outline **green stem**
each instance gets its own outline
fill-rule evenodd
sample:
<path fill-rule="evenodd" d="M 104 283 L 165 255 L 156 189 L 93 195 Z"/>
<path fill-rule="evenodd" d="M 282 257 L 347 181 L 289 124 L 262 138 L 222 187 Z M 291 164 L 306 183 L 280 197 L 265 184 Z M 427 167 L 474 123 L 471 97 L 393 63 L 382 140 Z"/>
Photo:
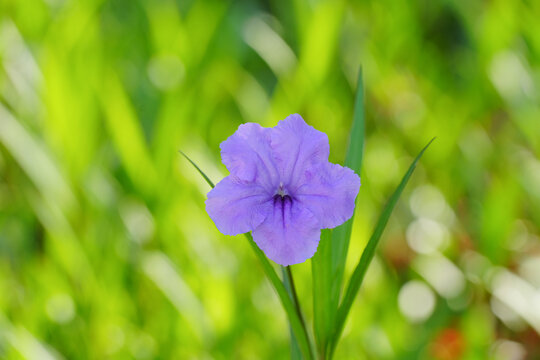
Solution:
<path fill-rule="evenodd" d="M 254 242 L 250 233 L 246 233 L 245 235 L 249 240 L 249 242 L 256 255 L 259 259 L 265 273 L 268 277 L 271 283 L 278 294 L 280 300 L 285 310 L 292 329 L 304 358 L 309 360 L 314 359 L 311 344 L 308 333 L 300 318 L 292 299 L 284 284 L 277 275 L 273 267 L 262 251 Z"/>
<path fill-rule="evenodd" d="M 291 300 L 292 300 L 301 323 L 303 329 L 308 339 L 310 347 L 309 347 L 311 358 L 315 359 L 312 342 L 309 338 L 307 329 L 302 310 L 299 301 L 295 286 L 291 268 L 290 266 L 283 267 L 284 271 L 283 272 L 286 279 L 284 279 L 284 283 L 287 283 L 290 290 Z"/>
<path fill-rule="evenodd" d="M 291 360 L 302 360 L 303 358 L 299 345 L 299 344 L 290 324 L 289 323 L 290 335 L 290 340 Z M 287 275 L 286 267 L 281 266 L 283 282 L 289 296 L 289 300 L 290 299 L 292 303 L 294 298 L 292 291 L 290 279 Z M 299 319 L 299 322 L 302 329 L 306 329 L 303 324 L 303 320 L 298 315 L 297 307 L 293 303 L 294 310 L 293 310 Z"/>
<path fill-rule="evenodd" d="M 291 290 L 292 299 L 303 327 L 306 329 L 305 321 L 301 309 L 296 291 L 291 269 L 289 265 L 285 267 L 285 272 L 287 277 L 290 284 Z"/>

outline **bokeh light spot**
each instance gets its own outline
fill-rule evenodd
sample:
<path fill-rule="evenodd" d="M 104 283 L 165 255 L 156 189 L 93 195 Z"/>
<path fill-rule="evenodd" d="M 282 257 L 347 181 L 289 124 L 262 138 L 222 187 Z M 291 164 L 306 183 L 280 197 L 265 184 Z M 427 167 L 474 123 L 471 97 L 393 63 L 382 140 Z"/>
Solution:
<path fill-rule="evenodd" d="M 434 292 L 424 283 L 420 281 L 414 280 L 405 284 L 401 289 L 398 296 L 398 303 L 401 313 L 412 322 L 422 322 L 430 317 L 434 310 L 436 302 L 436 298 Z"/>

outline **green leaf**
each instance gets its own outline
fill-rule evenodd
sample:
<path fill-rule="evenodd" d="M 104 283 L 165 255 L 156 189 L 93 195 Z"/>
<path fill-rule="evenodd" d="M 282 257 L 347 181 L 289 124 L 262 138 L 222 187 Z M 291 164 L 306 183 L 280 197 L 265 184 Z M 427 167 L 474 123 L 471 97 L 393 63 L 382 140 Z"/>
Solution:
<path fill-rule="evenodd" d="M 291 360 L 301 360 L 302 358 L 302 354 L 299 346 L 291 326 L 289 324 L 289 330 L 291 342 L 291 353 L 290 351 L 291 356 Z"/>
<path fill-rule="evenodd" d="M 277 293 L 288 318 L 290 326 L 295 337 L 298 345 L 302 354 L 305 359 L 313 359 L 309 337 L 306 329 L 302 322 L 300 313 L 295 306 L 284 285 L 279 278 L 272 265 L 253 240 L 253 239 L 250 233 L 246 233 L 245 235 L 255 254 L 259 260 L 263 268 L 263 270 Z M 215 186 L 205 173 L 185 154 L 180 151 L 180 152 L 196 169 L 212 188 Z"/>
<path fill-rule="evenodd" d="M 386 226 L 390 216 L 401 194 L 412 174 L 420 158 L 433 141 L 434 137 L 421 151 L 412 163 L 397 188 L 393 193 L 378 219 L 375 229 L 366 246 L 349 282 L 345 295 L 337 313 L 335 329 L 330 346 L 330 354 L 329 358 L 331 358 L 344 327 L 346 319 L 349 313 L 350 309 L 363 281 L 365 274 L 374 255 L 381 236 Z"/>
<path fill-rule="evenodd" d="M 185 153 L 180 150 L 179 149 L 179 153 L 185 157 L 195 168 L 204 179 L 209 185 L 212 188 L 216 187 L 215 186 L 214 184 L 204 172 L 188 157 Z"/>
<path fill-rule="evenodd" d="M 331 333 L 334 320 L 333 317 L 337 309 L 337 305 L 332 314 L 333 307 L 330 302 L 331 298 L 330 293 L 332 285 L 331 268 L 331 230 L 327 229 L 322 229 L 321 236 L 317 251 L 311 260 L 312 270 L 314 322 L 314 330 L 318 353 L 321 357 L 325 354 L 327 341 Z"/>
<path fill-rule="evenodd" d="M 318 251 L 312 259 L 312 272 L 313 284 L 314 328 L 318 351 L 321 357 L 326 357 L 329 341 L 332 334 L 341 291 L 343 275 L 352 227 L 354 215 L 346 222 L 332 231 L 323 231 Z M 345 161 L 345 165 L 360 174 L 363 156 L 364 140 L 364 100 L 362 73 L 361 68 L 359 71 L 355 101 L 354 114 L 348 149 Z"/>
<path fill-rule="evenodd" d="M 364 149 L 365 126 L 364 121 L 364 96 L 362 71 L 360 68 L 358 77 L 357 92 L 355 100 L 355 106 L 353 122 L 350 136 L 349 145 L 345 161 L 345 166 L 350 168 L 358 174 L 361 173 L 362 162 Z M 334 287 L 332 293 L 338 298 L 334 299 L 336 306 L 339 299 L 344 270 L 352 229 L 354 215 L 345 223 L 334 230 L 332 236 L 332 268 L 334 275 L 333 283 Z"/>

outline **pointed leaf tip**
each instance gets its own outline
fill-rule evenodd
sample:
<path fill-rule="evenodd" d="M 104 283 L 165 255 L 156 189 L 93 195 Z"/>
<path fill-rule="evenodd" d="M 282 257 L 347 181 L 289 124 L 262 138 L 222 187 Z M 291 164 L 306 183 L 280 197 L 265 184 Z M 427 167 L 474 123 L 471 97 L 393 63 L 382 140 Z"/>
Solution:
<path fill-rule="evenodd" d="M 376 248 L 392 212 L 396 204 L 422 155 L 436 138 L 434 137 L 428 143 L 419 153 L 412 163 L 381 213 L 371 236 L 351 277 L 341 304 L 338 309 L 334 330 L 330 345 L 330 354 L 329 358 L 331 358 L 338 342 L 344 327 L 346 319 L 355 298 L 360 288 L 367 270 L 375 253 Z"/>
<path fill-rule="evenodd" d="M 212 188 L 216 187 L 215 186 L 215 185 L 203 171 L 197 166 L 195 162 L 190 159 L 183 151 L 179 150 L 178 150 L 181 155 L 191 163 L 194 167 L 200 174 L 209 185 Z"/>

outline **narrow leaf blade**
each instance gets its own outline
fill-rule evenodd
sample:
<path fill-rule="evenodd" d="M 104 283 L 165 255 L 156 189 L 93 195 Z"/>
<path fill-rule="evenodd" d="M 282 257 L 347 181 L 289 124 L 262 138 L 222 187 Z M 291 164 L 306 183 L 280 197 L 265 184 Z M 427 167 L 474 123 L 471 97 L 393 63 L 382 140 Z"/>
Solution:
<path fill-rule="evenodd" d="M 213 187 L 214 189 L 215 185 L 203 171 L 188 157 L 185 153 L 180 150 L 179 149 L 179 153 L 186 158 L 199 173 L 209 185 L 212 189 Z"/>
<path fill-rule="evenodd" d="M 355 107 L 349 145 L 345 161 L 345 165 L 353 170 L 360 176 L 363 157 L 365 132 L 364 105 L 364 95 L 362 71 L 360 68 L 358 77 L 357 92 L 355 100 Z M 334 230 L 332 238 L 332 270 L 334 275 L 332 292 L 336 308 L 339 301 L 343 276 L 347 255 L 352 229 L 354 214 L 345 224 L 344 224 Z"/>
<path fill-rule="evenodd" d="M 314 330 L 318 353 L 324 354 L 327 341 L 331 332 L 334 320 L 332 316 L 337 309 L 332 307 L 331 300 L 330 290 L 332 286 L 331 261 L 331 230 L 327 229 L 322 229 L 321 236 L 317 251 L 311 260 L 312 268 L 313 296 L 314 326 Z"/>
<path fill-rule="evenodd" d="M 351 307 L 363 281 L 365 274 L 374 255 L 381 236 L 386 226 L 392 212 L 396 204 L 422 155 L 434 140 L 434 137 L 421 151 L 412 163 L 381 213 L 377 222 L 373 233 L 369 240 L 355 269 L 352 275 L 342 302 L 337 313 L 336 324 L 330 348 L 330 355 L 332 355 L 341 334 Z"/>
<path fill-rule="evenodd" d="M 323 231 L 318 250 L 312 260 L 313 295 L 314 317 L 314 330 L 319 354 L 324 358 L 332 334 L 341 291 L 343 274 L 352 227 L 353 217 L 343 224 L 332 231 Z M 345 165 L 360 175 L 363 155 L 365 126 L 364 121 L 364 98 L 362 74 L 361 68 L 359 71 L 355 101 L 353 121 L 346 158 Z"/>

